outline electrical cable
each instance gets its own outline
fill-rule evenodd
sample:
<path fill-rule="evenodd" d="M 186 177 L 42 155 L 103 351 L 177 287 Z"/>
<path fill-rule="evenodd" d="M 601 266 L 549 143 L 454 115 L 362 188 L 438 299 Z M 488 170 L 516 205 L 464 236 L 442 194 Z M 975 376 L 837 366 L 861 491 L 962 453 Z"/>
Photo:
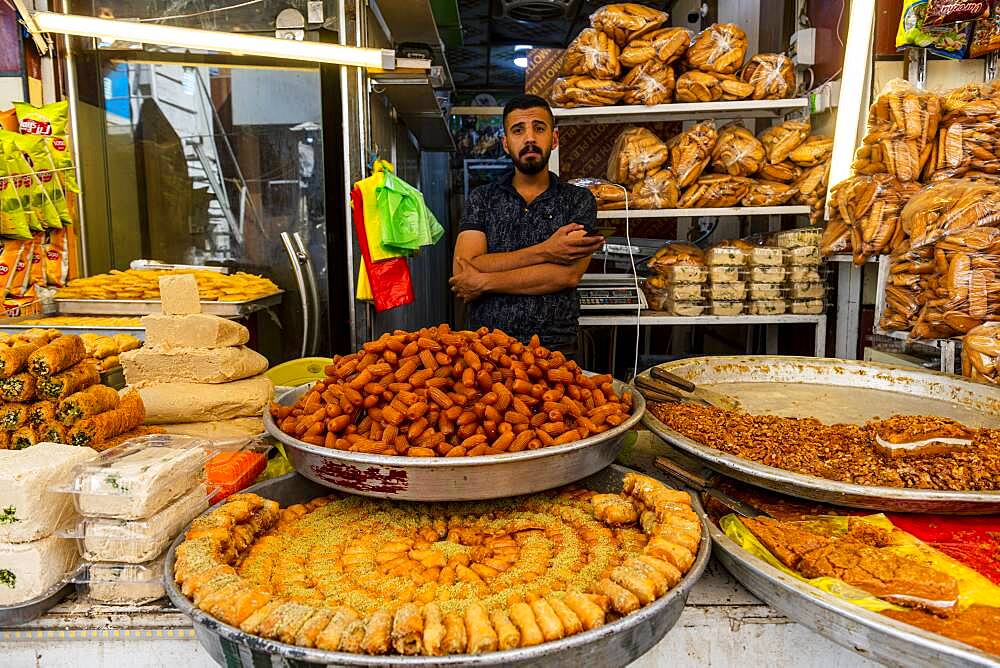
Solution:
<path fill-rule="evenodd" d="M 133 20 L 137 22 L 156 22 L 180 19 L 192 18 L 209 14 L 223 12 L 244 7 L 262 3 L 265 0 L 248 0 L 236 4 L 213 8 L 201 11 L 185 14 L 173 15 L 158 17 L 130 19 L 122 19 L 125 20 Z"/>
<path fill-rule="evenodd" d="M 614 184 L 618 187 L 622 189 L 625 194 L 625 206 L 624 210 L 625 218 L 625 232 L 626 240 L 636 293 L 636 326 L 633 371 L 633 377 L 638 374 L 638 362 L 641 327 L 641 323 L 642 305 L 639 297 L 640 289 L 639 280 L 630 233 L 630 208 L 629 193 L 627 189 L 619 184 Z"/>

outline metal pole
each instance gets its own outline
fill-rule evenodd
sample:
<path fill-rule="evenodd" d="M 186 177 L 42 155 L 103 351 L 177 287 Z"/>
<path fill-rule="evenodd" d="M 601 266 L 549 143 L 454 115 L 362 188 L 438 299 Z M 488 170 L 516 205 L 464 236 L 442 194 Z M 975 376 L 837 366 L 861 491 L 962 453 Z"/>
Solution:
<path fill-rule="evenodd" d="M 70 35 L 64 35 L 63 39 L 67 94 L 70 120 L 71 147 L 74 164 L 76 179 L 80 192 L 76 193 L 79 240 L 82 251 L 80 259 L 80 269 L 83 276 L 89 275 L 89 264 L 87 252 L 88 242 L 85 211 L 84 206 L 84 180 L 81 169 L 79 130 L 79 108 L 77 78 L 75 68 L 75 61 L 71 47 L 71 39 Z M 67 13 L 66 2 L 62 10 Z"/>

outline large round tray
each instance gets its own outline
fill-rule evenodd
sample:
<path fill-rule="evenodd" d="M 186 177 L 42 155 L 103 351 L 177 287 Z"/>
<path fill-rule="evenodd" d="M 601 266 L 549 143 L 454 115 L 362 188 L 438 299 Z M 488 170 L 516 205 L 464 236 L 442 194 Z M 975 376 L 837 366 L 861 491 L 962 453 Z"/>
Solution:
<path fill-rule="evenodd" d="M 338 490 L 367 496 L 415 501 L 454 501 L 490 499 L 532 493 L 558 487 L 581 479 L 611 464 L 622 450 L 625 436 L 640 420 L 645 410 L 645 401 L 634 392 L 633 414 L 624 423 L 603 433 L 565 445 L 500 455 L 457 458 L 396 457 L 343 451 L 311 445 L 282 433 L 267 411 L 264 416 L 266 431 L 286 446 L 286 453 L 296 470 L 313 481 Z M 284 405 L 291 405 L 313 385 L 307 384 L 288 391 L 277 400 Z M 614 386 L 620 392 L 629 388 L 616 380 Z"/>
<path fill-rule="evenodd" d="M 662 367 L 705 387 L 735 396 L 751 414 L 769 413 L 794 417 L 816 417 L 829 424 L 837 414 L 840 422 L 862 422 L 876 416 L 888 417 L 894 413 L 925 414 L 953 417 L 973 426 L 995 426 L 1000 424 L 1000 389 L 950 375 L 879 364 L 831 359 L 759 356 L 691 358 L 670 363 Z M 732 455 L 696 442 L 666 426 L 649 411 L 643 416 L 643 423 L 663 440 L 722 474 L 756 486 L 797 497 L 836 505 L 884 511 L 965 514 L 991 514 L 1000 512 L 1000 492 L 931 490 L 857 485 L 791 472 Z"/>
<path fill-rule="evenodd" d="M 908 668 L 919 666 L 934 668 L 966 666 L 1000 666 L 1000 657 L 990 655 L 978 649 L 854 605 L 814 587 L 783 572 L 744 550 L 708 519 L 703 517 L 714 544 L 714 554 L 735 579 L 758 597 L 788 617 L 840 645 L 887 665 Z"/>
<path fill-rule="evenodd" d="M 182 612 L 192 619 L 197 637 L 214 660 L 227 667 L 243 666 L 250 668 L 275 665 L 300 666 L 319 664 L 380 667 L 391 666 L 427 668 L 433 666 L 535 666 L 547 668 L 555 666 L 624 666 L 648 651 L 674 626 L 685 605 L 690 591 L 703 572 L 710 557 L 711 544 L 704 522 L 704 512 L 694 496 L 692 506 L 703 520 L 702 537 L 696 560 L 689 571 L 675 588 L 649 605 L 610 624 L 557 641 L 547 642 L 537 646 L 481 655 L 460 655 L 441 657 L 370 656 L 303 648 L 250 635 L 217 620 L 194 606 L 178 589 L 173 578 L 176 548 L 183 539 L 183 532 L 173 543 L 167 553 L 165 564 L 165 587 L 170 600 Z M 277 501 L 283 506 L 305 502 L 329 492 L 324 487 L 293 473 L 261 484 L 246 490 Z M 596 491 L 620 491 L 623 477 L 628 470 L 618 466 L 610 466 L 582 481 L 583 485 Z"/>

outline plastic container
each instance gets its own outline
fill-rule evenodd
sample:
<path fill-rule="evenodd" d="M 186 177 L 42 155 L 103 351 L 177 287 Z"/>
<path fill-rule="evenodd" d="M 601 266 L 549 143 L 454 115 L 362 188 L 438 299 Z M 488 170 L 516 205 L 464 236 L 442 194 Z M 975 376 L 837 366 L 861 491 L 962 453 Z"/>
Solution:
<path fill-rule="evenodd" d="M 233 494 L 247 488 L 257 479 L 267 466 L 267 452 L 271 446 L 264 444 L 249 446 L 237 452 L 222 452 L 213 456 L 205 465 L 206 480 L 215 490 L 210 503 L 215 504 Z"/>
<path fill-rule="evenodd" d="M 784 297 L 786 289 L 781 283 L 750 283 L 748 291 L 751 300 L 767 300 L 780 299 Z"/>
<path fill-rule="evenodd" d="M 688 264 L 676 264 L 658 270 L 657 273 L 669 282 L 677 284 L 680 283 L 705 283 L 708 273 L 708 269 L 704 266 Z"/>
<path fill-rule="evenodd" d="M 707 303 L 703 301 L 677 301 L 667 300 L 663 305 L 663 311 L 668 315 L 690 317 L 694 317 L 702 315 L 705 311 L 707 307 Z"/>
<path fill-rule="evenodd" d="M 783 299 L 770 299 L 768 300 L 756 300 L 750 302 L 749 311 L 750 315 L 765 315 L 769 316 L 786 314 L 788 307 L 788 302 Z"/>
<path fill-rule="evenodd" d="M 742 301 L 718 301 L 712 300 L 709 311 L 711 315 L 720 316 L 738 316 L 743 314 L 746 304 Z"/>
<path fill-rule="evenodd" d="M 730 283 L 742 281 L 745 275 L 743 267 L 727 265 L 716 265 L 709 268 L 709 277 L 712 283 Z"/>
<path fill-rule="evenodd" d="M 164 559 L 162 555 L 158 559 L 142 564 L 117 563 L 109 562 L 87 563 L 81 566 L 70 581 L 76 583 L 79 594 L 95 602 L 112 605 L 139 605 L 151 602 L 163 597 L 166 593 L 164 587 Z"/>
<path fill-rule="evenodd" d="M 814 283 L 823 282 L 823 278 L 818 267 L 810 266 L 793 265 L 788 268 L 788 281 L 794 283 Z"/>
<path fill-rule="evenodd" d="M 780 267 L 784 262 L 785 252 L 783 248 L 763 246 L 754 248 L 749 251 L 748 262 L 752 267 Z"/>
<path fill-rule="evenodd" d="M 826 302 L 822 299 L 810 299 L 806 300 L 792 300 L 790 307 L 791 313 L 797 315 L 819 315 L 825 312 L 826 308 Z"/>
<path fill-rule="evenodd" d="M 717 283 L 713 281 L 708 290 L 709 295 L 712 301 L 745 301 L 747 293 L 747 286 L 745 282 Z"/>
<path fill-rule="evenodd" d="M 78 511 L 81 515 L 93 517 L 108 517 L 127 520 L 144 519 L 160 511 L 204 479 L 204 465 L 220 446 L 205 440 L 179 435 L 163 434 L 140 437 L 101 453 L 98 458 L 77 467 L 70 485 L 62 490 L 72 494 Z"/>
<path fill-rule="evenodd" d="M 787 249 L 791 249 L 804 246 L 819 246 L 823 230 L 817 227 L 810 227 L 776 232 L 770 236 L 770 243 L 776 246 Z"/>
<path fill-rule="evenodd" d="M 821 264 L 822 258 L 820 251 L 819 246 L 814 245 L 812 246 L 800 246 L 786 251 L 785 260 L 786 264 L 793 266 L 817 266 Z"/>
<path fill-rule="evenodd" d="M 784 266 L 762 265 L 751 267 L 749 279 L 752 283 L 779 283 L 786 279 L 787 272 Z"/>
<path fill-rule="evenodd" d="M 117 562 L 136 564 L 147 562 L 161 555 L 188 523 L 209 507 L 213 489 L 207 489 L 203 483 L 197 483 L 191 490 L 159 512 L 145 520 L 122 520 L 110 518 L 84 518 L 74 528 L 59 535 L 76 539 L 81 556 L 88 561 Z"/>
<path fill-rule="evenodd" d="M 715 266 L 744 266 L 747 262 L 747 254 L 745 250 L 741 248 L 733 246 L 716 246 L 706 251 L 706 262 L 710 267 Z"/>
<path fill-rule="evenodd" d="M 822 283 L 791 283 L 789 286 L 789 297 L 793 299 L 822 299 L 826 293 L 826 285 Z"/>

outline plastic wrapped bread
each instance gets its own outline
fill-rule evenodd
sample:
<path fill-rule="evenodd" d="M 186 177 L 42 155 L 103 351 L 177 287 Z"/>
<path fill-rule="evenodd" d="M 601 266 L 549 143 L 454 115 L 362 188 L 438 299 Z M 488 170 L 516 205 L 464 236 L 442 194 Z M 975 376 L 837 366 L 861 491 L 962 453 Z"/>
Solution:
<path fill-rule="evenodd" d="M 0 542 L 13 543 L 33 541 L 52 534 L 74 513 L 72 501 L 67 495 L 54 490 L 69 483 L 76 465 L 96 459 L 97 453 L 91 449 L 51 443 L 40 443 L 22 451 L 0 450 Z"/>

